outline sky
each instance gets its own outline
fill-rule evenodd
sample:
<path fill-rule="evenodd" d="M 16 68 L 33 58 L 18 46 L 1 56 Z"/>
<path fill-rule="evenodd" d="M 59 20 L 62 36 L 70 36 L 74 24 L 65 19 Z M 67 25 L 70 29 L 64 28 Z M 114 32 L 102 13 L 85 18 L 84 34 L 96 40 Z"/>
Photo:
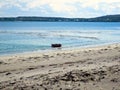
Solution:
<path fill-rule="evenodd" d="M 120 0 L 0 0 L 0 17 L 6 17 L 27 16 L 36 16 L 53 17 L 74 17 L 85 18 L 101 16 L 105 15 L 109 15 L 120 14 Z"/>

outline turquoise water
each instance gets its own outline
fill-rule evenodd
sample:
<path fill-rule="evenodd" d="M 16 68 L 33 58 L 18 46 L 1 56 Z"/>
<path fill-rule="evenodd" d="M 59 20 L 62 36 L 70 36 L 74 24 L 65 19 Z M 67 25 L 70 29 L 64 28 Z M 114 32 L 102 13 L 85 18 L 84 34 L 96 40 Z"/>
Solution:
<path fill-rule="evenodd" d="M 111 43 L 116 43 L 120 42 L 120 23 L 116 23 L 114 22 L 110 23 L 102 22 L 0 22 L 0 55 L 18 53 L 31 51 L 46 50 L 52 49 L 51 46 L 52 43 L 61 43 L 63 46 L 63 48 L 71 48 L 84 46 L 97 45 Z"/>

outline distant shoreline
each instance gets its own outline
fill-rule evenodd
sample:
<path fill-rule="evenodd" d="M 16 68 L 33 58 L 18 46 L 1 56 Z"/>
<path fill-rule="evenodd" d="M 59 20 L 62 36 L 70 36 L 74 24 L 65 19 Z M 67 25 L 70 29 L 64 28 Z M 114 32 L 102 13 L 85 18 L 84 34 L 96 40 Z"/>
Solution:
<path fill-rule="evenodd" d="M 57 17 L 44 17 L 30 16 L 26 16 L 12 17 L 0 17 L 0 21 L 31 21 L 46 22 L 120 22 L 120 14 L 116 14 L 118 15 L 108 15 L 99 17 L 91 18 L 71 18 Z"/>

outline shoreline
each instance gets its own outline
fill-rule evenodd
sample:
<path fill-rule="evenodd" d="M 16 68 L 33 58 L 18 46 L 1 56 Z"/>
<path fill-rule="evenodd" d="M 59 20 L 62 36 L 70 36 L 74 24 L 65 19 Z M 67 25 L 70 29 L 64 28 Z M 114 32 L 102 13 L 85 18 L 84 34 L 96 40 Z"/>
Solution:
<path fill-rule="evenodd" d="M 20 52 L 8 54 L 1 54 L 0 57 L 5 57 L 18 56 L 26 55 L 31 54 L 29 55 L 34 54 L 44 54 L 49 52 L 50 53 L 59 52 L 64 51 L 62 52 L 66 51 L 70 52 L 68 51 L 81 50 L 88 49 L 92 48 L 103 47 L 107 46 L 112 45 L 120 44 L 120 42 L 115 42 L 113 43 L 106 43 L 102 44 L 90 45 L 85 46 L 73 47 L 61 48 L 57 48 L 46 50 L 42 50 L 30 51 Z"/>
<path fill-rule="evenodd" d="M 0 79 L 0 89 L 4 89 L 6 90 L 13 89 L 34 90 L 32 89 L 45 90 L 67 90 L 65 89 L 74 90 L 119 90 L 120 88 L 120 43 L 116 43 L 114 44 L 110 44 L 98 46 L 89 47 L 72 49 L 62 50 L 49 51 L 41 53 L 42 52 L 37 52 L 27 53 L 17 54 L 9 56 L 0 56 L 0 77 L 3 77 L 1 78 Z"/>

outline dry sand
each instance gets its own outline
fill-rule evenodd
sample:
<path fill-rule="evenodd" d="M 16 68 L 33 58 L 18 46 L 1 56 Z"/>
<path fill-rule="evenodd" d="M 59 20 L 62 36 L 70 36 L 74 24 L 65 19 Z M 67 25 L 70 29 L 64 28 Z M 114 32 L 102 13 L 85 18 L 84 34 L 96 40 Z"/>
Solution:
<path fill-rule="evenodd" d="M 31 53 L 26 53 L 13 55 L 5 56 L 0 56 L 0 90 L 120 90 L 120 44 L 111 44 L 113 45 L 108 45 L 92 47 L 88 48 L 77 49 L 65 50 L 60 50 L 52 51 L 41 53 L 37 52 Z"/>

